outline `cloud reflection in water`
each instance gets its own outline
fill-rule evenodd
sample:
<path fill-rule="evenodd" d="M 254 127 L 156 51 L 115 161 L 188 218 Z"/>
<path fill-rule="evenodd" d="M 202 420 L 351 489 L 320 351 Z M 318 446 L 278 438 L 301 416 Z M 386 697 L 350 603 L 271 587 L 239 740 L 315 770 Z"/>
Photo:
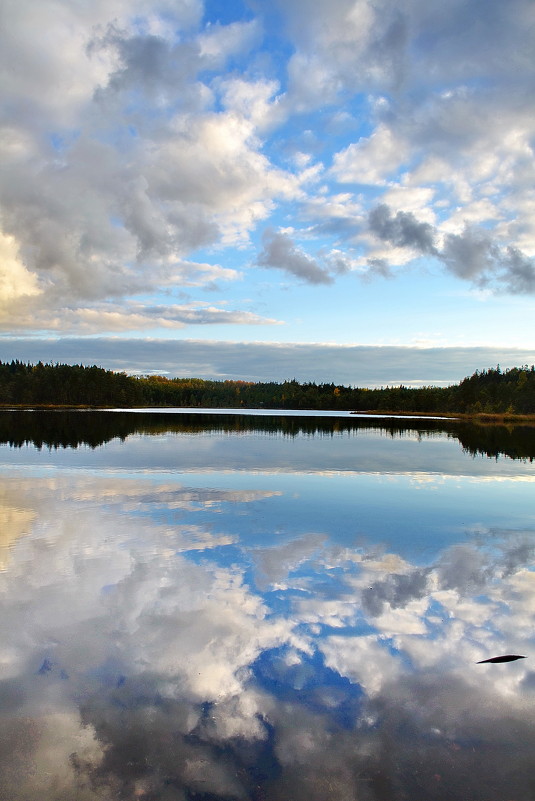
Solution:
<path fill-rule="evenodd" d="M 4 476 L 2 504 L 19 512 L 3 518 L 13 525 L 8 557 L 0 581 L 4 609 L 0 622 L 1 781 L 10 801 L 142 799 L 156 801 L 232 799 L 318 801 L 464 800 L 485 801 L 531 801 L 534 793 L 535 677 L 528 659 L 513 664 L 475 665 L 476 661 L 502 652 L 533 654 L 535 599 L 534 538 L 527 514 L 525 528 L 492 528 L 483 521 L 471 536 L 457 531 L 457 540 L 426 554 L 425 563 L 362 534 L 336 539 L 337 506 L 332 504 L 332 530 L 319 521 L 316 530 L 275 530 L 282 500 L 298 509 L 303 498 L 285 496 L 285 484 L 251 482 L 246 472 L 206 486 L 167 474 L 126 474 L 60 470 L 50 475 Z M 509 487 L 497 481 L 493 491 L 507 493 Z"/>

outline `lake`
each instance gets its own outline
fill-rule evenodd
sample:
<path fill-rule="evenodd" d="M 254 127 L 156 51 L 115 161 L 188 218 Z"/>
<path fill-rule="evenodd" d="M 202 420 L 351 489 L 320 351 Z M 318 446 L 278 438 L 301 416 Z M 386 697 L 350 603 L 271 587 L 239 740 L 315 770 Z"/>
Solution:
<path fill-rule="evenodd" d="M 346 414 L 243 414 L 187 410 L 117 411 L 0 411 L 0 797 L 9 801 L 335 801 L 534 801 L 535 789 L 535 428 L 476 425 L 452 420 L 363 418 Z M 527 657 L 505 663 L 477 663 L 505 653 Z"/>

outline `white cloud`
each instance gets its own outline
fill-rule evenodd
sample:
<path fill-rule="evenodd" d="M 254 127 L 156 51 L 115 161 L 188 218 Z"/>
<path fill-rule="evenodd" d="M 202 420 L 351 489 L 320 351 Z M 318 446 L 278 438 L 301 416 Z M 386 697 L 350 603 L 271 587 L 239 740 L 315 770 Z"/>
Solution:
<path fill-rule="evenodd" d="M 403 140 L 396 136 L 391 129 L 384 125 L 380 125 L 369 137 L 360 139 L 357 143 L 349 145 L 346 149 L 335 154 L 333 161 L 332 172 L 340 182 L 379 185 L 385 185 L 387 178 L 401 168 L 408 153 L 407 147 Z"/>
<path fill-rule="evenodd" d="M 319 534 L 310 534 L 305 537 L 277 546 L 259 549 L 254 554 L 255 563 L 258 574 L 256 582 L 260 589 L 265 589 L 270 585 L 277 585 L 285 581 L 289 573 L 294 570 L 300 564 L 306 561 L 324 545 L 325 537 Z"/>
<path fill-rule="evenodd" d="M 403 671 L 398 658 L 390 653 L 388 641 L 383 642 L 375 635 L 358 637 L 328 637 L 322 644 L 321 649 L 325 656 L 326 664 L 337 672 L 362 686 L 369 698 L 379 693 L 384 683 L 394 681 L 401 675 Z"/>
<path fill-rule="evenodd" d="M 393 185 L 387 188 L 381 197 L 382 202 L 394 208 L 402 209 L 406 212 L 411 212 L 424 222 L 433 223 L 436 221 L 436 216 L 433 210 L 433 199 L 436 191 L 433 187 L 419 186 Z"/>
<path fill-rule="evenodd" d="M 29 304 L 23 305 L 19 303 L 17 309 L 17 318 L 15 322 L 6 314 L 4 324 L 10 330 L 24 330 L 31 326 L 44 332 L 68 332 L 81 335 L 99 334 L 103 331 L 114 332 L 132 332 L 157 329 L 178 330 L 191 325 L 199 326 L 212 325 L 280 325 L 280 321 L 270 318 L 266 318 L 249 311 L 230 310 L 209 303 L 201 302 L 190 304 L 146 305 L 134 302 L 98 304 L 89 307 L 63 308 L 60 313 L 35 311 Z"/>
<path fill-rule="evenodd" d="M 229 112 L 233 112 L 246 120 L 250 120 L 257 131 L 261 132 L 265 129 L 272 126 L 281 120 L 281 109 L 277 93 L 280 87 L 276 81 L 260 80 L 253 82 L 236 77 L 232 77 L 219 83 L 218 88 L 221 93 L 223 105 Z M 305 164 L 309 162 L 307 157 Z"/>
<path fill-rule="evenodd" d="M 19 255 L 14 238 L 0 234 L 0 315 L 7 316 L 9 309 L 17 299 L 39 295 L 41 290 L 38 285 L 36 275 L 29 272 L 20 260 Z"/>
<path fill-rule="evenodd" d="M 213 219 L 219 227 L 224 241 L 244 240 L 255 223 L 266 217 L 277 197 L 292 198 L 299 194 L 298 183 L 292 176 L 272 167 L 266 157 L 259 152 L 253 125 L 246 119 L 235 113 L 229 112 L 202 116 L 195 119 L 181 117 L 174 120 L 171 137 L 156 151 L 152 169 L 152 184 L 158 196 L 171 201 L 184 199 L 195 208 L 195 204 L 214 215 Z"/>
<path fill-rule="evenodd" d="M 198 38 L 201 56 L 209 61 L 212 68 L 216 66 L 223 66 L 229 56 L 246 52 L 252 48 L 258 41 L 261 33 L 258 19 L 247 22 L 236 22 L 223 26 L 217 23 L 209 25 L 204 32 Z"/>
<path fill-rule="evenodd" d="M 409 264 L 422 254 L 371 235 L 365 221 L 375 206 L 383 204 L 437 227 L 437 242 L 447 239 L 444 262 L 456 279 L 492 286 L 496 292 L 532 294 L 535 235 L 532 207 L 534 121 L 529 100 L 532 81 L 531 3 L 515 0 L 506 8 L 493 0 L 482 14 L 478 4 L 456 4 L 447 12 L 417 0 L 400 3 L 342 0 L 292 0 L 221 23 L 198 1 L 115 0 L 83 4 L 44 0 L 29 14 L 27 2 L 5 6 L 0 46 L 5 117 L 0 123 L 3 151 L 0 179 L 1 236 L 9 245 L 1 280 L 7 302 L 2 311 L 5 330 L 69 325 L 75 310 L 98 317 L 105 301 L 128 304 L 135 295 L 156 296 L 163 287 L 171 292 L 170 305 L 182 305 L 176 297 L 182 287 L 214 289 L 214 281 L 232 277 L 216 264 L 204 267 L 214 252 L 229 251 L 223 264 L 235 263 L 264 223 L 270 228 L 301 230 L 310 245 L 301 250 L 295 233 L 284 255 L 267 262 L 280 264 L 291 282 L 331 283 L 351 269 L 365 277 L 396 276 L 392 266 Z M 459 265 L 453 250 L 471 250 L 463 226 L 471 226 L 470 243 L 490 237 L 500 258 L 485 257 L 479 267 Z M 108 317 L 110 330 L 123 330 L 120 319 Z"/>
<path fill-rule="evenodd" d="M 47 0 L 29 15 L 23 5 L 8 8 L 3 40 L 4 83 L 11 108 L 3 133 L 6 146 L 0 189 L 3 235 L 19 256 L 18 273 L 11 263 L 20 293 L 35 296 L 26 316 L 5 310 L 6 324 L 31 326 L 31 316 L 69 320 L 69 309 L 79 304 L 157 290 L 163 283 L 181 285 L 184 274 L 179 262 L 193 250 L 216 243 L 245 243 L 252 228 L 270 213 L 277 198 L 291 198 L 299 194 L 298 183 L 291 175 L 273 167 L 262 152 L 256 131 L 270 115 L 275 82 L 262 80 L 254 82 L 229 78 L 224 88 L 228 111 L 210 112 L 215 95 L 197 76 L 211 62 L 221 70 L 230 56 L 245 52 L 258 41 L 258 21 L 211 26 L 197 37 L 203 7 L 197 1 L 153 6 L 149 2 L 94 4 L 90 9 Z M 213 281 L 213 270 L 200 270 L 190 285 Z"/>

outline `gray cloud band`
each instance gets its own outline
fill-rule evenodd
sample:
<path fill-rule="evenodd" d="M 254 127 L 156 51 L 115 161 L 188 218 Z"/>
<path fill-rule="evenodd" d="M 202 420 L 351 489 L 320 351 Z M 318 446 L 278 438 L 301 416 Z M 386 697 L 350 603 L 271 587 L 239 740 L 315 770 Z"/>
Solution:
<path fill-rule="evenodd" d="M 385 346 L 273 343 L 255 343 L 191 340 L 134 339 L 108 337 L 100 338 L 25 339 L 0 338 L 0 360 L 12 360 L 97 364 L 108 369 L 145 373 L 164 373 L 174 376 L 191 376 L 214 379 L 245 379 L 259 381 L 278 381 L 295 378 L 300 381 L 334 382 L 356 386 L 374 386 L 404 384 L 446 384 L 456 382 L 478 369 L 500 365 L 504 368 L 535 362 L 535 351 L 527 349 L 478 347 L 468 348 L 416 348 L 397 346 Z"/>

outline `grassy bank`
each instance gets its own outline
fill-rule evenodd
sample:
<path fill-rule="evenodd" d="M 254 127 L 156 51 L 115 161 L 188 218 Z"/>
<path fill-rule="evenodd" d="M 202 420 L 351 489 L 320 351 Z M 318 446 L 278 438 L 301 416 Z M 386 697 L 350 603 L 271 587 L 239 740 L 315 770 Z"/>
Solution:
<path fill-rule="evenodd" d="M 423 418 L 432 418 L 457 419 L 475 423 L 504 424 L 528 424 L 535 425 L 535 414 L 491 413 L 439 412 L 409 411 L 405 410 L 401 411 L 380 409 L 380 410 L 351 411 L 351 415 L 362 416 L 400 417 Z"/>

